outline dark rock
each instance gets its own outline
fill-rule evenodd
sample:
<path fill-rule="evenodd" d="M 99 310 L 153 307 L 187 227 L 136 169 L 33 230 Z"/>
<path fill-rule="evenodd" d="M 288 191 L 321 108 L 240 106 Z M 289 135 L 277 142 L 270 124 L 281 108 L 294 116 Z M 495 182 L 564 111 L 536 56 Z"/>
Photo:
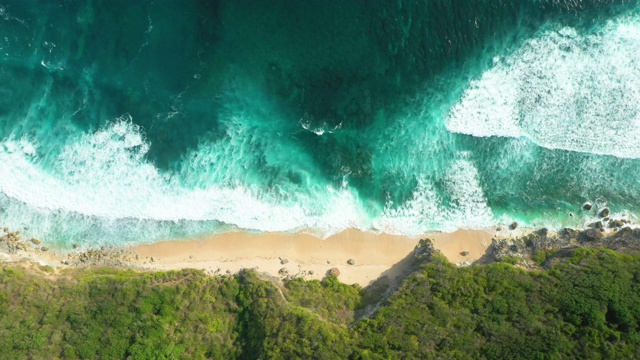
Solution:
<path fill-rule="evenodd" d="M 604 208 L 599 212 L 599 216 L 603 218 L 604 218 L 608 217 L 610 212 L 608 208 L 604 207 L 606 208 Z"/>
<path fill-rule="evenodd" d="M 283 265 L 288 263 L 290 261 L 287 259 L 281 259 L 280 263 Z"/>
<path fill-rule="evenodd" d="M 603 228 L 603 224 L 602 221 L 596 221 L 598 222 L 591 223 L 587 225 L 590 228 L 597 229 L 601 229 Z"/>
<path fill-rule="evenodd" d="M 284 276 L 288 275 L 288 270 L 285 268 L 281 268 L 278 272 L 279 275 Z"/>
<path fill-rule="evenodd" d="M 602 232 L 592 228 L 586 230 L 581 233 L 581 241 L 594 241 L 598 240 L 602 238 Z"/>
<path fill-rule="evenodd" d="M 608 226 L 609 228 L 613 228 L 622 227 L 624 224 L 625 223 L 621 220 L 614 219 L 610 221 L 609 220 Z"/>
<path fill-rule="evenodd" d="M 464 256 L 468 256 L 469 255 L 469 251 L 463 251 L 459 253 L 461 254 L 460 255 Z"/>
<path fill-rule="evenodd" d="M 331 268 L 327 273 L 328 276 L 333 276 L 337 277 L 341 274 L 340 273 L 339 269 L 335 268 Z"/>
<path fill-rule="evenodd" d="M 41 251 L 45 252 L 49 250 L 49 248 L 45 246 L 43 246 L 42 248 L 41 246 Z"/>
<path fill-rule="evenodd" d="M 587 211 L 591 210 L 593 206 L 590 202 L 587 202 L 582 205 L 582 209 Z"/>
<path fill-rule="evenodd" d="M 496 229 L 496 231 L 502 231 L 502 227 L 498 226 Z"/>
<path fill-rule="evenodd" d="M 574 216 L 573 212 L 569 212 L 569 217 L 573 217 Z"/>
<path fill-rule="evenodd" d="M 518 223 L 517 222 L 513 222 L 510 226 L 511 231 L 512 230 L 514 230 L 518 227 Z"/>
<path fill-rule="evenodd" d="M 310 275 L 314 275 L 315 271 L 314 273 L 314 270 L 309 270 L 308 273 Z"/>
<path fill-rule="evenodd" d="M 428 239 L 421 239 L 414 249 L 414 259 L 419 262 L 426 261 L 430 260 L 432 258 L 434 251 L 436 251 L 434 246 L 432 240 Z"/>
<path fill-rule="evenodd" d="M 542 228 L 538 230 L 534 233 L 541 237 L 547 237 L 548 235 L 548 229 L 546 228 Z"/>
<path fill-rule="evenodd" d="M 6 233 L 9 233 L 9 229 L 10 228 L 6 227 L 2 230 Z"/>
<path fill-rule="evenodd" d="M 74 244 L 72 245 L 73 249 L 78 249 L 79 247 L 79 245 L 78 244 Z"/>
<path fill-rule="evenodd" d="M 42 243 L 39 239 L 33 238 L 31 238 L 31 242 L 36 245 L 40 245 Z"/>
<path fill-rule="evenodd" d="M 350 259 L 346 262 L 350 265 L 355 265 L 355 261 L 354 259 Z"/>

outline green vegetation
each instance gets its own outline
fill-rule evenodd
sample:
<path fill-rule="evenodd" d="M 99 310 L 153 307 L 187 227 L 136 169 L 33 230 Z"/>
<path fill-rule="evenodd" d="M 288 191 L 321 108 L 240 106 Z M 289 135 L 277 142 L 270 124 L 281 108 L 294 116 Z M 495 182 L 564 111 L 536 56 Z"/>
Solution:
<path fill-rule="evenodd" d="M 400 358 L 487 359 L 640 358 L 640 256 L 619 254 L 608 250 L 579 249 L 568 253 L 547 271 L 526 271 L 506 263 L 458 268 L 437 255 L 405 280 L 401 287 L 383 302 L 371 318 L 354 322 L 354 312 L 368 304 L 362 299 L 370 299 L 360 287 L 342 284 L 334 276 L 321 281 L 292 280 L 279 287 L 249 271 L 230 277 L 206 277 L 202 272 L 191 270 L 157 273 L 147 273 L 110 269 L 81 270 L 52 276 L 50 269 L 29 270 L 7 266 L 0 271 L 0 352 L 4 358 L 196 359 L 201 358 L 230 359 L 237 358 L 391 359 Z M 537 262 L 558 255 L 546 252 Z"/>

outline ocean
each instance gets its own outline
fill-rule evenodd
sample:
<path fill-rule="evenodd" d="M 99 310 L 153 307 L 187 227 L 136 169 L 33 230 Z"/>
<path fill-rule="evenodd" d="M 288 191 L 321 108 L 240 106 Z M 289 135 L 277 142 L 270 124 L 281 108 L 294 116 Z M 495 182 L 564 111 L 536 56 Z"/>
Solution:
<path fill-rule="evenodd" d="M 557 228 L 585 226 L 604 205 L 616 216 L 636 220 L 640 211 L 640 7 L 638 1 L 557 0 L 275 1 L 65 0 L 0 0 L 0 223 L 60 247 L 138 244 L 241 230 L 254 232 L 303 231 L 325 237 L 348 228 L 414 236 L 429 232 L 485 228 L 518 222 L 522 226 Z M 585 201 L 595 204 L 591 211 L 580 210 Z"/>

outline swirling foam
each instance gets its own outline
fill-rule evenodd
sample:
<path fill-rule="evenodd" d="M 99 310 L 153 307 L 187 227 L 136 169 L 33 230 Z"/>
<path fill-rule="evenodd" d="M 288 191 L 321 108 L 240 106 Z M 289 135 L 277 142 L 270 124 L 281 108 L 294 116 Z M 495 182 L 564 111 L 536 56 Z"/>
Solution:
<path fill-rule="evenodd" d="M 433 230 L 448 231 L 453 231 L 459 228 L 481 229 L 493 225 L 493 214 L 491 209 L 487 204 L 487 200 L 480 184 L 478 171 L 472 161 L 468 159 L 468 154 L 462 153 L 459 159 L 455 160 L 447 170 L 447 175 L 443 178 L 448 199 L 443 199 L 442 195 L 436 189 L 432 181 L 425 177 L 421 177 L 411 199 L 401 206 L 396 208 L 392 204 L 388 204 L 383 214 L 374 221 L 375 226 L 385 232 L 395 234 L 406 234 L 416 236 Z"/>
<path fill-rule="evenodd" d="M 493 67 L 482 75 L 480 79 L 471 82 L 458 104 L 452 108 L 446 119 L 446 126 L 449 131 L 481 137 L 493 136 L 512 137 L 527 137 L 540 146 L 552 149 L 560 149 L 629 158 L 640 158 L 640 59 L 640 16 L 624 16 L 610 21 L 602 28 L 587 34 L 581 34 L 573 28 L 565 27 L 558 30 L 545 30 L 534 38 L 527 41 L 515 52 L 505 58 L 495 58 Z"/>
<path fill-rule="evenodd" d="M 281 201 L 267 193 L 259 193 L 240 186 L 230 187 L 211 185 L 204 188 L 187 188 L 180 183 L 178 174 L 163 173 L 144 158 L 149 146 L 145 141 L 140 128 L 127 119 L 120 119 L 93 133 L 85 133 L 74 141 L 70 141 L 62 150 L 56 161 L 54 169 L 47 169 L 39 159 L 37 144 L 25 138 L 17 139 L 13 138 L 5 139 L 0 146 L 0 171 L 11 176 L 0 176 L 0 191 L 10 198 L 20 202 L 37 212 L 54 213 L 65 212 L 71 217 L 83 216 L 112 221 L 136 219 L 142 221 L 217 221 L 247 229 L 266 231 L 284 231 L 309 228 L 325 233 L 363 224 L 362 214 L 353 195 L 347 189 L 335 189 L 328 187 L 322 189 L 322 197 L 300 196 L 294 201 Z M 3 218 L 12 217 L 5 213 Z"/>

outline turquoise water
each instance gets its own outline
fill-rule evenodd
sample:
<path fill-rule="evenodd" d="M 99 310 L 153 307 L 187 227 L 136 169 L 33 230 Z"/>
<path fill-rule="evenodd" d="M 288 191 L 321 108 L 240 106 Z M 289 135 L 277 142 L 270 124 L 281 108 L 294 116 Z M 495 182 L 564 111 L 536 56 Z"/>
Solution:
<path fill-rule="evenodd" d="M 168 1 L 98 1 L 0 1 L 0 224 L 14 228 L 28 226 L 28 233 L 61 245 L 75 243 L 96 245 L 147 242 L 243 229 L 253 231 L 310 231 L 324 236 L 348 228 L 412 235 L 428 232 L 492 226 L 517 221 L 528 226 L 582 226 L 595 215 L 579 210 L 585 200 L 609 206 L 616 215 L 636 218 L 640 210 L 640 9 L 637 1 L 443 1 Z"/>

